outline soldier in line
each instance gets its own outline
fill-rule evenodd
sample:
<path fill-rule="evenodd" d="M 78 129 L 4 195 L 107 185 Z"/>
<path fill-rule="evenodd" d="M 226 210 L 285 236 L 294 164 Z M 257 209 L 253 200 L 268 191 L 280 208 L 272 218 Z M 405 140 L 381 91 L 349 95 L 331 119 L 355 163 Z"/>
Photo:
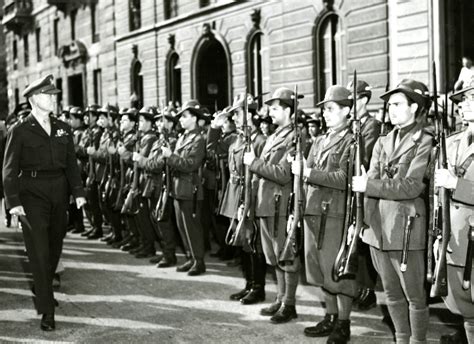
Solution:
<path fill-rule="evenodd" d="M 366 81 L 358 79 L 356 87 L 357 97 L 356 102 L 357 112 L 360 123 L 360 132 L 362 144 L 361 151 L 364 167 L 368 170 L 372 155 L 373 148 L 377 139 L 380 135 L 381 127 L 381 123 L 368 113 L 367 107 L 372 95 L 371 88 Z M 376 297 L 374 289 L 377 279 L 377 274 L 371 260 L 369 246 L 364 243 L 360 240 L 358 247 L 358 273 L 356 277 L 359 287 L 358 295 L 354 301 L 359 310 L 367 310 L 376 306 Z M 348 91 L 352 91 L 353 87 L 353 80 L 347 86 Z"/>
<path fill-rule="evenodd" d="M 137 217 L 137 223 L 139 231 L 141 235 L 141 245 L 134 249 L 130 250 L 130 253 L 135 255 L 136 258 L 149 258 L 155 256 L 156 252 L 154 244 L 157 239 L 156 233 L 153 229 L 153 225 L 151 221 L 150 212 L 148 201 L 144 196 L 146 176 L 143 169 L 140 165 L 139 161 L 148 157 L 154 143 L 157 139 L 156 135 L 153 129 L 154 119 L 157 113 L 155 108 L 150 106 L 145 106 L 138 112 L 139 120 L 139 125 L 138 129 L 140 134 L 139 147 L 139 152 L 135 151 L 132 156 L 132 160 L 138 163 L 139 182 L 140 186 L 139 187 L 138 202 L 140 206 Z"/>
<path fill-rule="evenodd" d="M 119 160 L 121 177 L 120 186 L 116 203 L 116 209 L 121 211 L 122 220 L 125 224 L 127 234 L 122 241 L 112 244 L 112 247 L 119 248 L 123 251 L 129 251 L 139 246 L 139 239 L 140 237 L 136 217 L 132 215 L 122 213 L 125 198 L 130 190 L 133 176 L 133 164 L 132 157 L 137 141 L 137 134 L 136 130 L 138 119 L 138 110 L 134 108 L 131 108 L 122 113 L 120 123 L 121 138 L 117 146 L 117 153 L 119 156 Z"/>
<path fill-rule="evenodd" d="M 20 122 L 9 131 L 3 168 L 3 177 L 6 202 L 11 214 L 20 217 L 25 244 L 34 281 L 35 306 L 38 314 L 42 314 L 40 328 L 45 331 L 55 330 L 55 303 L 52 282 L 58 264 L 67 227 L 67 212 L 69 193 L 73 194 L 78 208 L 82 207 L 86 201 L 74 150 L 73 136 L 68 125 L 50 116 L 55 106 L 54 97 L 60 91 L 54 86 L 52 74 L 32 82 L 22 93 L 27 98 L 32 106 L 32 111 L 24 121 Z"/>
<path fill-rule="evenodd" d="M 428 167 L 433 141 L 432 136 L 423 128 L 424 110 L 429 101 L 427 88 L 423 83 L 406 78 L 395 88 L 382 95 L 381 98 L 388 101 L 389 117 L 395 128 L 387 135 L 378 139 L 375 145 L 369 171 L 362 167 L 362 175 L 353 177 L 353 191 L 365 193 L 366 203 L 364 208 L 365 222 L 370 226 L 362 232 L 363 241 L 369 245 L 373 263 L 381 279 L 387 301 L 387 306 L 394 325 L 397 343 L 425 343 L 429 320 L 429 316 L 425 286 L 426 267 L 425 260 L 426 238 L 426 205 L 422 195 L 426 187 L 424 180 Z M 408 252 L 406 271 L 401 272 L 401 266 L 404 232 L 411 231 Z"/>
<path fill-rule="evenodd" d="M 114 106 L 109 105 L 98 108 L 99 117 L 98 122 L 104 130 L 100 142 L 99 147 L 93 156 L 97 167 L 96 171 L 101 171 L 101 173 L 96 173 L 97 179 L 101 174 L 98 190 L 99 188 L 99 202 L 102 213 L 110 225 L 111 226 L 111 230 L 108 236 L 101 238 L 101 240 L 107 242 L 113 240 L 115 236 L 121 237 L 122 225 L 120 215 L 109 202 L 107 193 L 107 189 L 110 184 L 111 179 L 114 172 L 113 167 L 113 160 L 111 164 L 111 159 L 114 159 L 109 150 L 116 145 L 119 139 L 119 131 L 115 124 L 115 120 L 118 116 L 118 110 Z"/>
<path fill-rule="evenodd" d="M 168 196 L 170 191 L 169 188 L 171 175 L 168 167 L 166 167 L 166 162 L 162 155 L 162 146 L 169 146 L 173 151 L 177 142 L 176 131 L 176 111 L 172 108 L 165 108 L 155 116 L 155 124 L 157 128 L 158 135 L 158 140 L 154 142 L 148 157 L 139 161 L 140 165 L 144 170 L 153 185 L 151 193 L 148 199 L 151 219 L 153 223 L 162 250 L 162 254 L 150 259 L 150 263 L 157 264 L 158 269 L 176 265 L 177 227 L 175 214 L 173 205 L 171 200 Z"/>
<path fill-rule="evenodd" d="M 253 150 L 244 154 L 244 164 L 250 166 L 251 171 L 257 177 L 255 215 L 259 223 L 263 250 L 268 264 L 275 267 L 278 291 L 276 300 L 268 307 L 261 309 L 261 315 L 270 316 L 273 323 L 285 323 L 297 317 L 295 305 L 296 301 L 295 296 L 298 283 L 298 274 L 300 267 L 299 260 L 295 260 L 294 264 L 282 266 L 279 262 L 279 255 L 283 247 L 286 237 L 286 223 L 289 199 L 292 188 L 291 166 L 287 158 L 293 154 L 294 149 L 292 144 L 294 136 L 294 129 L 291 124 L 291 116 L 294 112 L 293 103 L 294 92 L 286 88 L 279 88 L 274 93 L 271 99 L 265 102 L 270 106 L 270 116 L 278 128 L 267 140 L 259 158 Z"/>
<path fill-rule="evenodd" d="M 99 181 L 96 175 L 96 171 L 95 162 L 93 158 L 93 154 L 99 146 L 103 130 L 97 123 L 99 105 L 90 105 L 84 110 L 84 114 L 88 119 L 88 128 L 82 138 L 80 145 L 80 149 L 78 153 L 80 157 L 85 157 L 88 159 L 87 170 L 86 189 L 88 204 L 86 208 L 89 214 L 89 219 L 91 223 L 91 229 L 81 234 L 81 236 L 90 238 L 91 239 L 97 239 L 101 237 L 103 233 L 102 228 L 103 221 L 102 214 L 100 210 L 98 185 Z"/>
<path fill-rule="evenodd" d="M 447 138 L 446 142 L 447 150 L 448 169 L 437 169 L 434 176 L 435 187 L 443 187 L 453 191 L 450 207 L 451 223 L 451 236 L 448 246 L 447 256 L 448 286 L 448 294 L 444 300 L 446 305 L 451 312 L 462 316 L 464 320 L 464 328 L 467 339 L 470 344 L 474 343 L 474 295 L 473 291 L 474 275 L 472 269 L 465 283 L 463 276 L 469 259 L 474 259 L 468 256 L 468 245 L 474 245 L 474 134 L 474 81 L 451 96 L 451 100 L 456 102 L 462 107 L 464 119 L 468 124 L 467 130 L 456 133 Z M 459 343 L 464 341 L 462 333 L 454 333 L 454 334 L 442 336 L 440 343 L 444 344 Z"/>
<path fill-rule="evenodd" d="M 304 332 L 306 336 L 315 337 L 329 336 L 327 343 L 347 343 L 350 338 L 350 316 L 353 299 L 356 295 L 356 284 L 354 280 L 346 279 L 338 281 L 334 281 L 332 276 L 334 263 L 340 246 L 343 232 L 348 229 L 344 228 L 345 208 L 349 151 L 352 140 L 352 133 L 349 126 L 349 116 L 352 103 L 351 94 L 346 88 L 337 85 L 329 87 L 323 100 L 317 106 L 324 106 L 323 114 L 329 131 L 323 136 L 319 136 L 311 147 L 304 170 L 300 172 L 300 161 L 294 160 L 291 172 L 299 176 L 302 172 L 305 179 L 306 206 L 304 220 L 304 227 L 306 276 L 309 283 L 321 287 L 323 291 L 326 308 L 326 314 L 323 320 L 314 326 L 305 328 Z"/>
<path fill-rule="evenodd" d="M 187 255 L 187 261 L 176 269 L 180 272 L 187 272 L 191 276 L 200 275 L 206 271 L 204 260 L 205 247 L 202 226 L 200 220 L 200 204 L 203 198 L 202 183 L 202 166 L 205 156 L 205 141 L 201 134 L 198 124 L 198 119 L 204 119 L 204 114 L 199 103 L 194 100 L 189 100 L 177 115 L 184 132 L 177 142 L 174 151 L 167 147 L 162 147 L 162 156 L 167 159 L 166 163 L 173 171 L 171 194 L 174 204 L 178 227 Z"/>
<path fill-rule="evenodd" d="M 252 96 L 241 93 L 235 99 L 232 107 L 218 115 L 214 121 L 213 125 L 216 129 L 222 127 L 229 117 L 232 117 L 238 131 L 238 135 L 232 137 L 233 140 L 228 148 L 228 168 L 230 173 L 220 209 L 220 214 L 227 217 L 232 221 L 238 220 L 238 214 L 240 203 L 240 197 L 243 191 L 244 175 L 244 167 L 242 159 L 245 151 L 244 122 L 244 97 L 247 96 L 248 109 L 247 120 L 249 127 L 250 139 L 256 156 L 259 157 L 265 143 L 265 139 L 258 129 L 258 125 L 259 117 L 257 113 L 257 105 Z M 243 276 L 245 279 L 245 287 L 238 292 L 231 295 L 229 299 L 239 301 L 245 305 L 253 304 L 265 300 L 265 286 L 266 264 L 261 245 L 260 235 L 257 222 L 254 226 L 256 240 L 254 244 L 255 253 L 248 244 L 240 249 Z"/>
<path fill-rule="evenodd" d="M 84 185 L 87 177 L 84 166 L 88 163 L 84 158 L 81 159 L 77 153 L 80 148 L 79 145 L 86 129 L 84 122 L 84 115 L 80 107 L 72 107 L 69 112 L 69 123 L 71 128 L 73 132 L 73 138 L 77 160 L 83 185 Z M 73 227 L 72 233 L 77 234 L 84 232 L 84 222 L 83 213 L 82 209 L 78 209 L 75 204 L 75 202 L 70 202 L 69 209 L 69 217 Z"/>
<path fill-rule="evenodd" d="M 211 257 L 216 257 L 222 260 L 228 260 L 233 258 L 233 248 L 225 243 L 225 238 L 229 225 L 229 221 L 227 217 L 220 215 L 219 209 L 229 177 L 228 166 L 229 145 L 238 137 L 235 130 L 235 124 L 228 112 L 224 110 L 211 122 L 207 133 L 206 152 L 206 162 L 203 170 L 204 182 L 204 199 L 202 217 L 203 227 L 211 229 L 214 238 L 218 245 L 218 252 L 211 253 Z M 219 117 L 221 121 L 215 121 Z"/>

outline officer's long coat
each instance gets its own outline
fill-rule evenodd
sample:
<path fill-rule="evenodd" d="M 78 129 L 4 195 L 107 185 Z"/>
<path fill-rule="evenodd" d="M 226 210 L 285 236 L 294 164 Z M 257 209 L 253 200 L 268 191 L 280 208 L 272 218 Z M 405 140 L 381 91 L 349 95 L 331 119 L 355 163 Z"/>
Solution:
<path fill-rule="evenodd" d="M 420 125 L 416 125 L 402 138 L 398 146 L 394 148 L 395 138 L 395 131 L 393 130 L 386 136 L 378 139 L 375 145 L 369 170 L 367 174 L 369 178 L 365 195 L 366 199 L 364 211 L 365 215 L 365 222 L 371 227 L 364 230 L 363 235 L 363 241 L 372 246 L 382 250 L 402 250 L 404 231 L 409 216 L 416 216 L 413 223 L 409 246 L 409 250 L 424 250 L 426 246 L 426 205 L 423 198 L 423 193 L 427 187 L 425 177 L 429 163 L 433 142 L 432 136 Z"/>

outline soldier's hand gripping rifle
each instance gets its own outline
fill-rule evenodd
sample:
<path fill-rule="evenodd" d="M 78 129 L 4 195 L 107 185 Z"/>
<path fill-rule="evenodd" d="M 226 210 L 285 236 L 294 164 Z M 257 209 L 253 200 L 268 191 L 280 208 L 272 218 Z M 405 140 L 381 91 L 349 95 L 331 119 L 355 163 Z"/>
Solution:
<path fill-rule="evenodd" d="M 249 232 L 253 232 L 254 228 L 254 221 L 252 207 L 253 207 L 252 190 L 252 174 L 248 165 L 242 164 L 244 168 L 244 173 L 241 177 L 241 186 L 239 206 L 236 214 L 231 221 L 225 240 L 227 245 L 236 246 L 244 247 L 247 243 L 247 237 L 249 236 Z M 242 127 L 243 131 L 245 144 L 244 153 L 249 152 L 253 149 L 252 146 L 250 129 L 247 118 L 248 116 L 248 108 L 247 89 L 245 88 L 243 104 L 243 123 Z"/>
<path fill-rule="evenodd" d="M 133 176 L 132 185 L 126 197 L 123 205 L 121 211 L 122 214 L 130 215 L 134 215 L 138 214 L 139 210 L 139 197 L 140 193 L 139 188 L 139 174 L 138 163 L 139 162 L 135 161 L 133 167 Z M 135 152 L 139 152 L 140 146 L 140 141 L 141 137 L 140 132 L 137 132 L 137 140 L 135 148 Z"/>
<path fill-rule="evenodd" d="M 90 189 L 94 183 L 96 179 L 95 172 L 95 164 L 92 155 L 88 154 L 88 175 L 86 181 L 86 189 Z M 95 144 L 92 133 L 93 134 L 91 129 L 89 129 L 90 131 L 90 136 L 89 138 L 91 146 L 94 146 L 96 149 Z"/>
<path fill-rule="evenodd" d="M 300 164 L 300 172 L 299 176 L 293 175 L 293 187 L 289 202 L 289 215 L 287 223 L 287 234 L 284 245 L 279 256 L 279 263 L 283 265 L 293 265 L 302 249 L 302 240 L 304 207 L 303 188 L 303 179 L 304 159 L 302 143 L 302 135 L 301 130 L 298 125 L 297 111 L 298 103 L 298 99 L 305 97 L 302 95 L 298 95 L 297 85 L 295 85 L 294 94 L 294 103 L 293 107 L 294 119 L 294 125 L 295 135 L 294 139 L 295 153 L 295 160 Z"/>
<path fill-rule="evenodd" d="M 333 279 L 337 281 L 342 278 L 354 278 L 358 270 L 358 253 L 357 255 L 359 237 L 364 225 L 363 193 L 359 192 L 352 192 L 352 175 L 359 176 L 362 174 L 361 170 L 362 160 L 362 142 L 360 130 L 360 120 L 357 114 L 357 74 L 354 70 L 353 85 L 353 103 L 354 111 L 353 122 L 354 140 L 351 146 L 351 151 L 348 169 L 348 183 L 346 207 L 345 229 L 338 254 L 335 261 L 333 269 Z M 350 232 L 352 232 L 352 237 L 349 237 Z"/>
<path fill-rule="evenodd" d="M 171 182 L 170 169 L 165 158 L 164 160 L 164 167 L 162 172 L 161 181 L 161 188 L 159 198 L 155 208 L 152 215 L 155 219 L 159 222 L 166 220 L 170 216 L 168 209 L 169 195 L 171 187 Z M 168 141 L 169 143 L 169 136 L 165 129 L 163 132 L 163 146 L 169 146 Z"/>
<path fill-rule="evenodd" d="M 430 295 L 432 297 L 446 296 L 448 292 L 447 287 L 447 264 L 446 255 L 451 233 L 450 212 L 450 191 L 443 187 L 434 188 L 429 191 L 433 193 L 432 224 L 428 238 L 427 269 L 427 280 L 432 283 Z M 435 156 L 435 160 L 439 169 L 447 169 L 446 138 L 445 127 L 446 129 L 446 118 L 440 114 L 438 110 L 436 72 L 436 66 L 433 60 L 433 77 L 434 99 L 434 120 L 436 145 L 434 149 Z M 433 253 L 433 242 L 434 238 L 439 241 L 434 273 L 432 267 L 434 254 Z"/>

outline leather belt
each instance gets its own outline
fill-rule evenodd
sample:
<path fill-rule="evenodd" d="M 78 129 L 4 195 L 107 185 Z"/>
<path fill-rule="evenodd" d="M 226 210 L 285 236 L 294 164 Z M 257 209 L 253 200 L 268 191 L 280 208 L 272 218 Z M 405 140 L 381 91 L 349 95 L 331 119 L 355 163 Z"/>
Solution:
<path fill-rule="evenodd" d="M 21 170 L 19 176 L 19 177 L 34 178 L 50 178 L 62 176 L 64 174 L 64 170 L 60 169 L 56 170 Z"/>

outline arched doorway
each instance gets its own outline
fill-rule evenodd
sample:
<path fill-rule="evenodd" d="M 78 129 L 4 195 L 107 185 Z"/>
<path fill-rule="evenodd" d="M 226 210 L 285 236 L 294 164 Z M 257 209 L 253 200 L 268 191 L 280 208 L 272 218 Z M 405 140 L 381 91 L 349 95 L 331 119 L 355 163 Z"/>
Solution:
<path fill-rule="evenodd" d="M 202 105 L 207 107 L 212 113 L 216 109 L 222 109 L 229 105 L 231 100 L 231 82 L 230 55 L 224 44 L 211 32 L 207 30 L 207 34 L 203 35 L 195 48 L 193 56 L 193 97 L 197 99 Z"/>

